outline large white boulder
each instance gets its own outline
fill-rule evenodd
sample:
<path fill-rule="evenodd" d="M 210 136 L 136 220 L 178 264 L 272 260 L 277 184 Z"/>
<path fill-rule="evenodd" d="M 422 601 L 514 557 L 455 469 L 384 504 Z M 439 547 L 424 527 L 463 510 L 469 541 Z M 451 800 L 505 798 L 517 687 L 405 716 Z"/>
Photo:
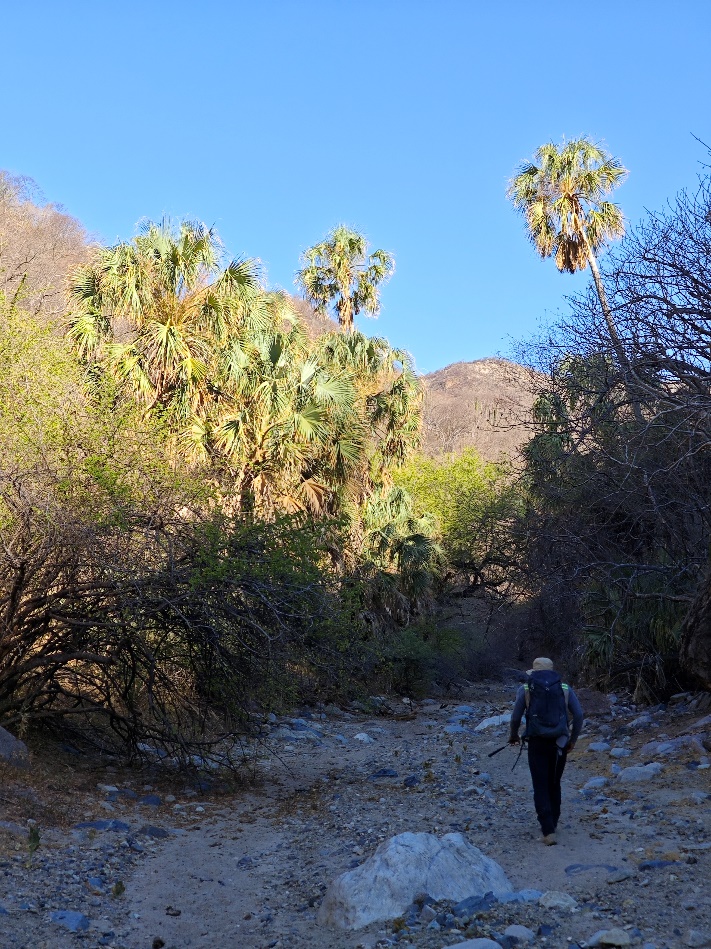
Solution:
<path fill-rule="evenodd" d="M 319 911 L 318 920 L 322 925 L 343 929 L 359 929 L 373 922 L 393 919 L 403 914 L 418 895 L 427 894 L 435 900 L 459 901 L 473 895 L 482 896 L 491 891 L 497 896 L 510 892 L 512 888 L 502 868 L 458 833 L 451 833 L 439 838 L 431 834 L 406 832 L 389 839 L 379 846 L 373 855 L 360 866 L 337 877 L 328 889 Z"/>
<path fill-rule="evenodd" d="M 493 727 L 509 724 L 511 720 L 511 712 L 486 718 L 477 725 L 474 730 L 476 732 L 484 730 Z"/>

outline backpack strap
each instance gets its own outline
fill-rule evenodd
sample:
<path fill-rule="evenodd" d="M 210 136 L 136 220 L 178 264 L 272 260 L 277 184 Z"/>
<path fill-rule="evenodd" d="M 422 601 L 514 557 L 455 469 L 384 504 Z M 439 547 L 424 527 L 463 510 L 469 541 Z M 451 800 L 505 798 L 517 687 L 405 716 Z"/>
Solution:
<path fill-rule="evenodd" d="M 523 687 L 524 689 L 525 705 L 527 711 L 530 705 L 530 694 L 529 683 L 525 682 Z M 567 701 L 566 706 L 567 708 Z"/>

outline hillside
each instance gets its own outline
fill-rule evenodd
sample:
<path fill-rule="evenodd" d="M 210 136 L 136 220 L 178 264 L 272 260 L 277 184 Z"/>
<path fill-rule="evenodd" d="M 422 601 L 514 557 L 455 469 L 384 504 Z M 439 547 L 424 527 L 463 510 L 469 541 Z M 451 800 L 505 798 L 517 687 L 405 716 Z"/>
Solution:
<path fill-rule="evenodd" d="M 423 424 L 423 448 L 429 455 L 457 451 L 469 446 L 475 447 L 484 459 L 493 460 L 504 454 L 512 455 L 528 436 L 526 422 L 530 414 L 532 402 L 530 373 L 524 367 L 500 358 L 487 358 L 469 362 L 458 362 L 424 376 L 426 391 Z"/>
<path fill-rule="evenodd" d="M 506 454 L 511 456 L 528 438 L 527 422 L 533 400 L 530 373 L 521 365 L 499 358 L 486 358 L 468 362 L 458 362 L 423 376 L 426 392 L 423 415 L 423 450 L 433 455 L 459 451 L 466 447 L 475 447 L 485 460 L 495 460 Z M 292 295 L 289 300 L 311 338 L 339 329 L 338 324 L 327 316 L 318 315 L 305 299 Z"/>

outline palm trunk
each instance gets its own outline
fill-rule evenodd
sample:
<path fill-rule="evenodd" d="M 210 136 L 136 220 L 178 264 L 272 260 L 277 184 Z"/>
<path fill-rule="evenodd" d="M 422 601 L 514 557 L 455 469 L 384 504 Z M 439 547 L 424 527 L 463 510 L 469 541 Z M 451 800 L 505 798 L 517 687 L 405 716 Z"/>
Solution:
<path fill-rule="evenodd" d="M 582 233 L 586 248 L 588 261 L 592 273 L 601 307 L 615 353 L 624 375 L 625 387 L 629 396 L 636 421 L 641 425 L 644 421 L 639 402 L 631 393 L 630 379 L 634 374 L 632 367 L 621 340 L 607 299 L 605 290 L 595 254 L 583 229 Z"/>
<path fill-rule="evenodd" d="M 354 326 L 352 312 L 352 303 L 350 297 L 346 294 L 342 294 L 341 304 L 338 311 L 339 319 L 339 323 L 342 329 L 346 332 L 353 332 Z"/>

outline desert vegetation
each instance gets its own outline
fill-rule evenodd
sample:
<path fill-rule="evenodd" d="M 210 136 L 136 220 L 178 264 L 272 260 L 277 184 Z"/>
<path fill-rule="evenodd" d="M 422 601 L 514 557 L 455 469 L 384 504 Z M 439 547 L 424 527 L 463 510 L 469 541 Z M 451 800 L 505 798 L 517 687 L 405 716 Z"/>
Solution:
<path fill-rule="evenodd" d="M 707 472 L 709 437 L 709 319 L 711 315 L 711 183 L 705 174 L 694 192 L 683 192 L 661 213 L 651 213 L 603 258 L 591 290 L 573 299 L 569 309 L 522 357 L 537 373 L 533 436 L 525 447 L 522 481 L 528 510 L 520 525 L 522 579 L 532 594 L 530 621 L 552 639 L 575 650 L 590 674 L 603 681 L 629 683 L 641 699 L 659 697 L 682 686 L 686 676 L 708 687 L 710 681 L 708 607 L 709 481 Z M 576 176 L 596 185 L 582 196 L 591 202 L 587 218 L 580 216 L 580 253 L 573 263 L 587 259 L 594 268 L 593 242 L 584 233 L 592 222 L 598 234 L 612 236 L 619 231 L 619 214 L 606 205 L 598 227 L 594 213 L 602 184 L 612 185 L 622 168 L 603 153 L 595 154 L 583 146 L 565 186 L 576 194 Z M 556 199 L 568 212 L 575 202 L 569 195 Z M 575 240 L 575 229 L 569 225 L 569 239 Z"/>
<path fill-rule="evenodd" d="M 547 145 L 517 171 L 509 191 L 537 251 L 566 271 L 592 267 L 593 283 L 544 334 L 522 346 L 521 366 L 491 360 L 483 391 L 512 390 L 485 408 L 487 431 L 498 424 L 510 434 L 507 457 L 483 459 L 472 442 L 483 423 L 453 412 L 445 390 L 468 370 L 436 376 L 422 445 L 423 383 L 406 351 L 356 328 L 353 318 L 379 312 L 379 288 L 394 272 L 394 257 L 343 225 L 305 251 L 296 278 L 303 300 L 269 288 L 256 260 L 229 258 L 215 231 L 196 221 L 144 222 L 133 239 L 108 247 L 91 242 L 79 223 L 41 199 L 30 182 L 4 174 L 0 180 L 0 341 L 5 358 L 0 391 L 0 721 L 23 732 L 42 723 L 107 751 L 197 765 L 229 759 L 227 739 L 246 734 L 256 711 L 391 687 L 405 692 L 423 688 L 442 662 L 467 676 L 467 631 L 449 629 L 436 609 L 451 596 L 474 598 L 510 617 L 517 634 L 561 653 L 594 683 L 629 683 L 643 699 L 662 696 L 690 679 L 711 685 L 708 449 L 710 435 L 711 185 L 707 176 L 660 214 L 651 214 L 602 257 L 605 245 L 623 234 L 622 212 L 606 196 L 626 172 L 618 161 L 584 138 L 560 147 Z"/>

